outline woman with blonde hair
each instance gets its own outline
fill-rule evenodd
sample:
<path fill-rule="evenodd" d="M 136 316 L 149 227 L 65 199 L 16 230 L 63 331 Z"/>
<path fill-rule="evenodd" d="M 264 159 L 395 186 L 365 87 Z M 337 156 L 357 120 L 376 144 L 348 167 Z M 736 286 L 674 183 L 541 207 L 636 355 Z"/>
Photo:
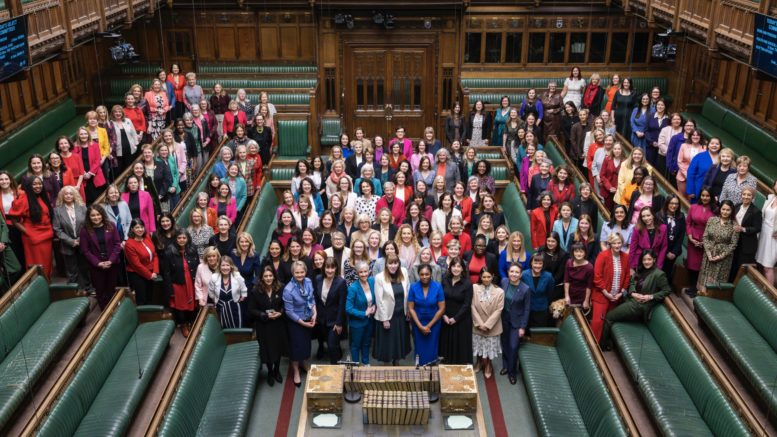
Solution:
<path fill-rule="evenodd" d="M 399 251 L 398 255 L 401 261 L 403 261 L 406 266 L 414 266 L 417 255 L 420 251 L 420 246 L 417 241 L 412 228 L 409 224 L 402 224 L 398 229 L 395 239 Z"/>
<path fill-rule="evenodd" d="M 63 259 L 69 283 L 77 283 L 81 289 L 91 288 L 88 278 L 88 272 L 85 260 L 80 254 L 80 233 L 86 219 L 86 208 L 77 190 L 70 186 L 65 186 L 60 190 L 52 216 L 54 234 L 59 240 L 59 251 Z"/>
<path fill-rule="evenodd" d="M 252 236 L 246 232 L 241 232 L 237 237 L 235 247 L 230 255 L 237 271 L 242 277 L 247 287 L 252 288 L 259 282 L 260 278 L 261 256 L 256 252 L 254 242 Z"/>
<path fill-rule="evenodd" d="M 217 272 L 212 275 L 209 284 L 209 289 L 208 296 L 214 302 L 223 329 L 232 328 L 240 328 L 246 325 L 245 318 L 241 304 L 247 297 L 247 288 L 245 282 L 239 273 L 231 258 L 227 256 L 222 256 L 219 262 L 219 266 Z"/>
<path fill-rule="evenodd" d="M 206 222 L 206 218 L 203 214 L 202 210 L 195 207 L 191 211 L 189 215 L 189 225 L 186 229 L 190 236 L 191 244 L 196 250 L 201 260 L 210 239 L 214 234 L 213 228 Z"/>
<path fill-rule="evenodd" d="M 499 253 L 499 264 L 500 276 L 503 278 L 507 278 L 510 265 L 516 263 L 520 265 L 522 271 L 528 269 L 529 267 L 531 257 L 526 248 L 524 242 L 524 237 L 522 233 L 518 231 L 514 231 L 509 236 L 507 247 Z"/>
<path fill-rule="evenodd" d="M 350 253 L 343 263 L 343 277 L 345 278 L 347 286 L 349 286 L 358 280 L 358 272 L 356 267 L 358 264 L 363 262 L 368 264 L 371 270 L 374 263 L 375 262 L 370 260 L 367 250 L 367 242 L 361 239 L 355 239 L 351 241 Z"/>
<path fill-rule="evenodd" d="M 622 200 L 623 196 L 623 191 L 626 186 L 631 183 L 633 178 L 635 169 L 639 167 L 643 167 L 647 169 L 646 163 L 644 157 L 644 151 L 639 148 L 634 148 L 630 157 L 627 158 L 620 167 L 618 174 L 618 178 L 616 190 L 614 197 L 614 202 L 627 206 L 628 199 L 627 201 Z"/>
<path fill-rule="evenodd" d="M 166 125 L 166 118 L 167 113 L 170 109 L 169 102 L 166 91 L 162 87 L 162 82 L 158 79 L 154 79 L 149 90 L 145 93 L 144 97 L 149 111 L 148 124 L 148 132 L 151 136 L 153 141 L 157 139 Z"/>
<path fill-rule="evenodd" d="M 407 301 L 410 284 L 407 270 L 401 266 L 399 258 L 395 255 L 389 255 L 386 260 L 383 272 L 374 276 L 374 290 L 377 309 L 375 315 L 375 319 L 378 324 L 376 331 L 373 355 L 377 360 L 395 365 L 409 354 L 411 349 L 409 326 L 407 322 L 408 313 L 407 308 Z"/>

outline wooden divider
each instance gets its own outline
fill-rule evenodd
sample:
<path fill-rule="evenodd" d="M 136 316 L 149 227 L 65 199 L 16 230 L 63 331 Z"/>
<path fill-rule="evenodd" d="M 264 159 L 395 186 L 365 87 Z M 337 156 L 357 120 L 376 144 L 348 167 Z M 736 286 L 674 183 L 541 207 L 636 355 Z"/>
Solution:
<path fill-rule="evenodd" d="M 26 271 L 0 299 L 0 314 L 2 314 L 17 298 L 27 287 L 35 277 L 43 274 L 41 266 L 35 265 L 26 270 Z"/>
<path fill-rule="evenodd" d="M 29 420 L 21 434 L 22 437 L 29 437 L 35 435 L 38 428 L 43 422 L 48 413 L 79 369 L 104 330 L 125 296 L 125 289 L 117 289 L 117 291 L 81 344 L 41 403 L 36 409 L 33 415 Z"/>
<path fill-rule="evenodd" d="M 189 184 L 186 191 L 182 195 L 177 205 L 170 213 L 177 219 L 180 212 L 192 198 L 192 197 L 196 195 L 195 190 L 202 180 L 204 178 L 208 177 L 211 173 L 207 170 L 212 168 L 219 157 L 221 148 L 226 142 L 225 138 L 222 140 L 214 152 L 203 165 L 198 174 Z"/>
<path fill-rule="evenodd" d="M 161 425 L 165 415 L 172 402 L 189 360 L 195 348 L 210 311 L 202 307 L 199 311 L 183 349 L 182 353 L 177 362 L 172 374 L 145 434 L 147 437 L 151 437 L 157 434 L 158 429 Z"/>
<path fill-rule="evenodd" d="M 265 184 L 269 182 L 266 176 L 263 176 L 262 181 L 260 188 L 256 190 L 253 198 L 250 204 L 247 205 L 244 211 L 243 217 L 239 225 L 236 233 L 239 234 L 245 231 L 245 228 L 250 220 L 250 217 L 257 205 L 261 195 L 261 191 L 263 190 Z M 269 234 L 272 231 L 267 230 Z"/>
<path fill-rule="evenodd" d="M 729 380 L 728 377 L 716 362 L 691 325 L 676 305 L 672 299 L 668 298 L 664 300 L 664 305 L 667 310 L 706 367 L 731 403 L 734 408 L 738 411 L 740 415 L 755 436 L 768 436 L 767 431 L 746 403 L 737 390 Z"/>
<path fill-rule="evenodd" d="M 576 307 L 573 312 L 575 319 L 578 323 L 586 343 L 590 351 L 616 407 L 620 416 L 630 435 L 634 437 L 640 436 L 639 430 L 627 406 L 611 372 L 605 360 L 602 352 L 581 309 Z"/>

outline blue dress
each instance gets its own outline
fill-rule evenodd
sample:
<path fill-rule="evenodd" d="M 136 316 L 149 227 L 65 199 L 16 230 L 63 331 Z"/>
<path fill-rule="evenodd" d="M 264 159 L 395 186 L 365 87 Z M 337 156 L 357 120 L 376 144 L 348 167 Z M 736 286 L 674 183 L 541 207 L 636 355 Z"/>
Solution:
<path fill-rule="evenodd" d="M 639 138 L 636 134 L 637 131 L 644 133 L 646 132 L 649 118 L 652 117 L 652 112 L 649 110 L 643 114 L 639 114 L 639 108 L 634 108 L 630 119 L 631 123 L 631 142 L 634 147 L 638 147 L 645 150 L 647 146 L 647 140 L 646 136 Z"/>
<path fill-rule="evenodd" d="M 492 135 L 491 146 L 501 146 L 503 142 L 503 136 L 505 127 L 511 108 L 508 108 L 507 112 L 503 116 L 501 108 L 498 108 L 495 112 L 493 126 L 493 131 Z"/>
<path fill-rule="evenodd" d="M 410 287 L 408 295 L 408 302 L 413 302 L 416 314 L 421 324 L 425 325 L 431 321 L 439 308 L 437 303 L 445 301 L 444 292 L 440 283 L 431 280 L 427 294 L 424 298 L 423 288 L 420 282 L 413 283 Z M 413 323 L 413 332 L 415 352 L 419 357 L 419 364 L 424 365 L 438 358 L 438 351 L 441 326 L 441 319 L 431 327 L 431 332 L 427 335 L 422 334 L 417 326 Z"/>

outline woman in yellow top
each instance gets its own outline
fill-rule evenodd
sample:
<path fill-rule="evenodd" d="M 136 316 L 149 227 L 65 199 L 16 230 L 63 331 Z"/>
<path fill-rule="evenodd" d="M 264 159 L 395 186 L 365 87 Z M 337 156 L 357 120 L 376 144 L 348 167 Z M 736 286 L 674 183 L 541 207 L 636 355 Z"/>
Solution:
<path fill-rule="evenodd" d="M 616 203 L 627 206 L 629 205 L 630 197 L 626 197 L 624 194 L 624 190 L 632 181 L 635 169 L 639 167 L 647 167 L 647 164 L 644 158 L 644 151 L 639 148 L 634 148 L 631 155 L 619 168 L 617 190 L 614 196 L 614 199 Z"/>
<path fill-rule="evenodd" d="M 100 150 L 100 163 L 104 174 L 109 181 L 114 180 L 110 171 L 111 167 L 107 162 L 112 159 L 111 152 L 111 143 L 108 132 L 105 128 L 99 126 L 99 119 L 96 111 L 90 111 L 85 114 L 86 128 L 89 133 L 91 140 L 98 143 Z"/>

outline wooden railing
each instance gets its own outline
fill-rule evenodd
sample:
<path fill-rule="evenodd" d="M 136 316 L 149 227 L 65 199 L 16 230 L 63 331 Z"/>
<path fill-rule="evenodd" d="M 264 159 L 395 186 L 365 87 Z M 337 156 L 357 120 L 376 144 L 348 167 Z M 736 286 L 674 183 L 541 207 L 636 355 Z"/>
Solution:
<path fill-rule="evenodd" d="M 582 173 L 577 166 L 573 164 L 565 149 L 566 148 L 558 143 L 560 143 L 558 139 L 555 135 L 551 135 L 549 138 L 557 150 L 562 156 L 566 162 L 567 166 L 572 172 L 571 176 L 581 182 L 588 182 L 588 179 Z M 599 197 L 599 193 L 593 193 L 594 189 L 592 186 L 592 193 L 591 197 L 598 209 L 602 217 L 606 220 L 610 220 L 610 210 L 609 212 Z"/>
<path fill-rule="evenodd" d="M 57 401 L 72 379 L 77 373 L 98 340 L 121 303 L 125 295 L 125 289 L 119 289 L 103 311 L 99 318 L 66 366 L 64 370 L 60 375 L 41 403 L 37 408 L 20 435 L 24 437 L 29 437 L 35 435 L 37 430 L 43 423 L 50 409 L 54 407 Z M 125 304 L 133 305 L 128 300 Z"/>
<path fill-rule="evenodd" d="M 12 286 L 0 299 L 0 314 L 2 314 L 18 297 L 37 276 L 42 275 L 42 268 L 39 266 L 34 266 L 27 269 L 26 271 Z"/>

